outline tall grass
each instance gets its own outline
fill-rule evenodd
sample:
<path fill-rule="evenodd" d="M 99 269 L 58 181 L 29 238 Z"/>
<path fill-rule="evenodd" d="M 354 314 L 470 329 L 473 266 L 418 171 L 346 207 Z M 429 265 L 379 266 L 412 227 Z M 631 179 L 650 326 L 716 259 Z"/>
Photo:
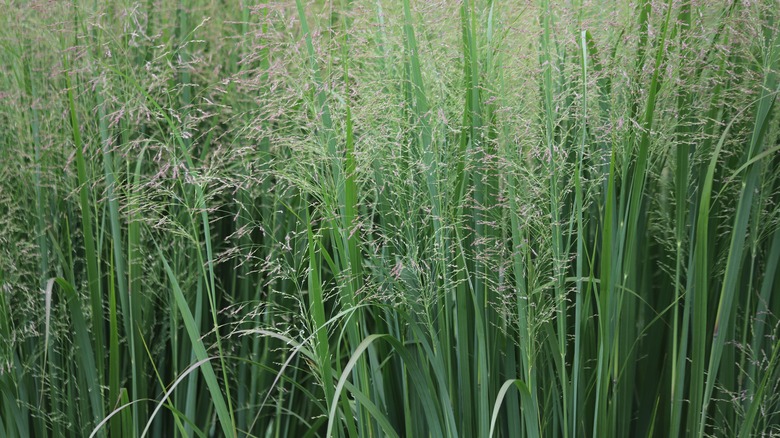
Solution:
<path fill-rule="evenodd" d="M 2 6 L 0 101 L 0 436 L 110 436 L 389 437 L 774 436 L 780 433 L 780 150 L 778 109 L 780 44 L 776 2 L 644 1 L 635 2 L 367 1 L 75 1 L 70 2 L 6 1 Z"/>

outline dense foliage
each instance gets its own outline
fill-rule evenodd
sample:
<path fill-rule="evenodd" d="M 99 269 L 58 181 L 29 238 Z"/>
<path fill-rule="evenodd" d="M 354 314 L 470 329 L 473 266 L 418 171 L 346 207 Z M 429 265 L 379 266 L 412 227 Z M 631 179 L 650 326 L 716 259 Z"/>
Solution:
<path fill-rule="evenodd" d="M 2 0 L 0 9 L 0 435 L 10 437 L 161 436 L 352 437 L 581 437 L 780 436 L 780 120 L 776 103 L 780 70 L 780 4 L 775 0 L 566 1 L 420 0 L 255 1 L 201 0 L 28 1 Z"/>

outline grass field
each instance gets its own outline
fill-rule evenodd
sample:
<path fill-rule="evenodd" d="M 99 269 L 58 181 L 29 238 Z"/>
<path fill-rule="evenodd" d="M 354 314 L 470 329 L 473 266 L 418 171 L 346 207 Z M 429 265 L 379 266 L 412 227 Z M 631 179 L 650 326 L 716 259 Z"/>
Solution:
<path fill-rule="evenodd" d="M 595 437 L 780 436 L 780 83 L 780 5 L 779 1 L 663 0 L 460 0 L 185 0 L 39 1 L 0 0 L 0 436 L 11 437 Z"/>

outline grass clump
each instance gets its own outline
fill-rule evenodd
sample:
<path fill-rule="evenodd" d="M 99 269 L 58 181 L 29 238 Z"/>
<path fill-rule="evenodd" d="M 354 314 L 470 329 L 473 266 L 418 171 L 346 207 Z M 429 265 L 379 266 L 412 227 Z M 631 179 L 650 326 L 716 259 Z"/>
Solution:
<path fill-rule="evenodd" d="M 5 2 L 0 33 L 0 335 L 0 436 L 335 436 L 446 437 L 773 436 L 780 433 L 780 294 L 780 171 L 778 110 L 780 35 L 773 1 L 524 2 L 317 1 Z"/>

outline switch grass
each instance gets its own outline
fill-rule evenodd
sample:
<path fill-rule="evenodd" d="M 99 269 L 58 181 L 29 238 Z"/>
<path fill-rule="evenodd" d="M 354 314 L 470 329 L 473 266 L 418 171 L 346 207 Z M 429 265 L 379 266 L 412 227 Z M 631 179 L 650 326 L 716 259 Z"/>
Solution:
<path fill-rule="evenodd" d="M 0 18 L 0 402 L 0 436 L 71 437 L 474 437 L 773 436 L 780 433 L 780 141 L 780 32 L 775 1 L 528 1 L 472 0 L 438 2 L 373 0 L 111 1 L 74 0 L 69 2 L 6 1 Z"/>

